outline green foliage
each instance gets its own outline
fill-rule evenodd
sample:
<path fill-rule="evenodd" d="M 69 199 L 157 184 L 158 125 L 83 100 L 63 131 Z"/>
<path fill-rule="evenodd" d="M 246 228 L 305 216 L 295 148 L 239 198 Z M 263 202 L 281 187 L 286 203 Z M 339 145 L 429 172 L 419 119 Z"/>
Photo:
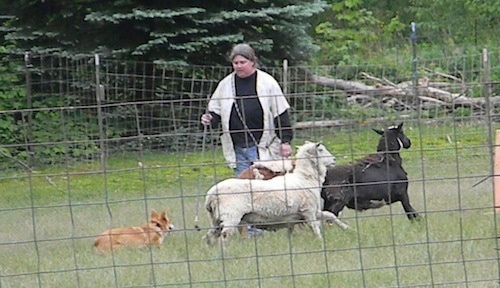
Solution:
<path fill-rule="evenodd" d="M 8 61 L 7 58 L 3 58 L 0 62 L 0 87 L 3 87 L 0 90 L 0 111 L 7 111 L 0 114 L 0 143 L 8 144 L 23 143 L 25 139 L 25 135 L 23 132 L 23 118 L 21 113 L 14 111 L 26 107 L 26 101 L 25 97 L 26 89 L 21 85 L 20 80 L 17 72 L 20 67 L 19 63 L 12 61 Z M 4 152 L 9 155 L 13 154 L 17 154 L 13 148 L 3 148 Z"/>
<path fill-rule="evenodd" d="M 468 117 L 472 115 L 472 110 L 471 108 L 463 107 L 458 107 L 453 110 L 453 116 L 456 117 L 460 118 L 463 117 Z"/>
<path fill-rule="evenodd" d="M 372 44 L 385 40 L 391 39 L 395 33 L 401 32 L 405 28 L 397 16 L 392 18 L 386 24 L 367 8 L 363 0 L 347 0 L 333 2 L 330 13 L 326 13 L 324 22 L 318 24 L 315 29 L 316 34 L 322 50 L 317 59 L 320 63 L 343 64 L 348 64 L 353 63 L 353 55 L 363 55 L 364 57 L 377 47 Z"/>
<path fill-rule="evenodd" d="M 423 1 L 412 1 L 414 5 L 410 5 L 405 9 L 413 15 L 414 21 L 418 23 L 419 28 L 424 35 L 426 41 L 439 46 L 449 53 L 453 51 L 456 47 L 472 45 L 484 46 L 498 42 L 490 37 L 492 29 L 494 29 L 494 21 L 498 21 L 498 16 L 500 12 L 500 6 L 497 1 L 456 1 L 448 0 L 434 1 L 427 0 Z"/>
<path fill-rule="evenodd" d="M 440 57 L 460 54 L 465 47 L 471 47 L 476 51 L 485 47 L 498 48 L 498 39 L 490 36 L 497 32 L 493 23 L 499 22 L 500 6 L 495 0 L 477 1 L 473 0 L 462 2 L 447 0 L 434 1 L 429 0 L 419 1 L 386 1 L 364 0 L 347 0 L 345 1 L 328 1 L 332 8 L 317 17 L 314 22 L 316 43 L 321 47 L 321 51 L 315 57 L 315 62 L 321 64 L 327 64 L 381 63 L 393 60 L 395 56 L 405 56 L 400 54 L 406 54 L 407 59 L 411 59 L 410 34 L 411 22 L 415 22 L 417 26 L 417 36 L 419 58 L 423 58 L 421 54 L 431 52 Z"/>
<path fill-rule="evenodd" d="M 427 43 L 442 56 L 456 55 L 458 47 L 498 47 L 498 39 L 490 36 L 496 33 L 496 24 L 500 19 L 500 4 L 494 0 L 470 0 L 458 2 L 453 0 L 393 1 L 360 0 L 326 1 L 311 0 L 247 1 L 240 0 L 222 1 L 191 1 L 188 6 L 182 2 L 126 1 L 112 1 L 104 3 L 91 0 L 75 1 L 34 1 L 22 0 L 0 4 L 0 9 L 5 15 L 0 18 L 0 34 L 5 35 L 5 43 L 14 44 L 8 51 L 22 54 L 26 49 L 39 52 L 62 52 L 86 54 L 100 53 L 107 57 L 155 61 L 172 64 L 227 64 L 226 53 L 234 43 L 244 41 L 254 44 L 265 65 L 270 65 L 284 57 L 288 58 L 292 64 L 309 60 L 311 55 L 315 55 L 314 62 L 321 64 L 366 63 L 368 59 L 379 63 L 394 59 L 394 48 L 405 53 L 409 50 L 410 22 L 417 22 L 417 37 L 421 44 Z"/>
<path fill-rule="evenodd" d="M 53 164 L 62 162 L 63 159 L 68 160 L 72 159 L 76 160 L 89 159 L 99 151 L 94 140 L 89 137 L 97 134 L 97 123 L 93 123 L 73 112 L 69 112 L 51 110 L 47 111 L 40 111 L 34 114 L 33 124 L 30 129 L 34 140 L 39 143 L 48 143 L 44 145 L 38 145 L 34 147 L 32 153 L 37 160 L 37 164 Z"/>
<path fill-rule="evenodd" d="M 325 6 L 324 2 L 317 0 L 294 1 L 290 0 L 268 1 L 197 1 L 187 4 L 179 2 L 143 1 L 112 1 L 104 3 L 96 1 L 87 0 L 78 2 L 70 1 L 19 1 L 14 4 L 14 8 L 8 9 L 17 17 L 4 23 L 5 39 L 14 43 L 16 47 L 12 52 L 23 53 L 25 49 L 38 52 L 52 51 L 89 54 L 100 53 L 107 57 L 126 59 L 158 61 L 171 64 L 227 64 L 226 54 L 234 43 L 245 41 L 254 45 L 264 64 L 272 64 L 278 57 L 285 57 L 294 62 L 306 61 L 317 48 L 308 34 L 308 19 L 324 10 Z"/>
<path fill-rule="evenodd" d="M 339 116 L 346 119 L 356 119 L 357 121 L 364 122 L 370 119 L 375 117 L 379 117 L 382 115 L 390 121 L 393 117 L 397 115 L 397 111 L 386 109 L 385 110 L 378 107 L 366 107 L 355 105 L 351 105 L 346 107 L 345 107 L 339 111 Z"/>
<path fill-rule="evenodd" d="M 96 151 L 96 146 L 92 135 L 97 135 L 97 123 L 88 120 L 94 116 L 80 113 L 70 108 L 66 109 L 57 108 L 70 104 L 71 99 L 78 99 L 68 94 L 60 95 L 53 93 L 47 93 L 40 97 L 35 96 L 41 91 L 34 91 L 28 96 L 26 87 L 27 83 L 24 77 L 24 63 L 18 59 L 3 55 L 0 64 L 0 85 L 5 88 L 0 90 L 0 131 L 1 154 L 0 158 L 2 159 L 0 167 L 5 168 L 19 165 L 13 159 L 24 162 L 36 159 L 36 164 L 47 164 L 60 163 L 64 160 L 73 159 L 78 160 L 91 158 Z M 38 74 L 31 72 L 35 80 Z"/>
<path fill-rule="evenodd" d="M 421 116 L 426 119 L 433 119 L 446 117 L 446 110 L 445 110 L 440 107 L 436 106 L 422 111 Z"/>

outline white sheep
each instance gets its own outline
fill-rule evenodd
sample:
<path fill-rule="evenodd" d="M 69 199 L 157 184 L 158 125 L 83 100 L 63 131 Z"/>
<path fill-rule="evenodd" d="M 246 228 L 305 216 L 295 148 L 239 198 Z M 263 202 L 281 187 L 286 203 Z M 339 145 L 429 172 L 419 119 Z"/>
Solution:
<path fill-rule="evenodd" d="M 322 211 L 320 192 L 326 175 L 327 167 L 335 164 L 335 159 L 322 143 L 312 143 L 307 141 L 304 145 L 298 147 L 294 171 L 281 176 L 277 176 L 269 180 L 253 179 L 241 179 L 233 178 L 224 180 L 216 184 L 209 189 L 206 196 L 205 207 L 208 212 L 212 227 L 204 237 L 209 245 L 213 245 L 221 235 L 224 243 L 232 235 L 240 222 L 258 225 L 266 224 L 275 225 L 279 228 L 285 227 L 283 223 L 292 225 L 299 221 L 304 222 L 310 226 L 317 237 L 321 239 L 320 219 L 330 220 L 344 229 L 349 227 L 339 220 L 332 212 Z"/>

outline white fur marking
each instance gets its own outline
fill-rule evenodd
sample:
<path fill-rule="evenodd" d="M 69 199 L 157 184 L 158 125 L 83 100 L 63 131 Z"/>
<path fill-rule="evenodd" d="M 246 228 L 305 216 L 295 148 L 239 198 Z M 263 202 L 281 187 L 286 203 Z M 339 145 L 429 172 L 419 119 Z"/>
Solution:
<path fill-rule="evenodd" d="M 399 149 L 400 151 L 403 147 L 403 144 L 399 137 L 397 139 L 399 145 Z"/>

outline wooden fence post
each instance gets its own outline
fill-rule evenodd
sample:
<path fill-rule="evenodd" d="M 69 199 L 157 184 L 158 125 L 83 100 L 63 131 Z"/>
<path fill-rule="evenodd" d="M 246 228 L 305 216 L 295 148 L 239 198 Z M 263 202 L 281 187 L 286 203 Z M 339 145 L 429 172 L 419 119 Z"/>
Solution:
<path fill-rule="evenodd" d="M 283 59 L 283 92 L 286 98 L 287 97 L 288 99 L 288 64 L 288 60 L 287 59 Z"/>
<path fill-rule="evenodd" d="M 488 124 L 488 141 L 490 145 L 490 152 L 491 156 L 490 164 L 492 168 L 493 178 L 494 209 L 495 213 L 500 211 L 500 130 L 496 130 L 493 140 L 493 134 L 492 119 L 491 117 L 492 113 L 490 101 L 491 93 L 491 83 L 489 53 L 485 47 L 482 52 L 481 58 L 482 64 L 482 95 L 485 100 L 486 112 Z"/>
<path fill-rule="evenodd" d="M 500 130 L 496 130 L 495 140 L 494 157 L 494 202 L 495 212 L 499 212 L 500 210 Z"/>

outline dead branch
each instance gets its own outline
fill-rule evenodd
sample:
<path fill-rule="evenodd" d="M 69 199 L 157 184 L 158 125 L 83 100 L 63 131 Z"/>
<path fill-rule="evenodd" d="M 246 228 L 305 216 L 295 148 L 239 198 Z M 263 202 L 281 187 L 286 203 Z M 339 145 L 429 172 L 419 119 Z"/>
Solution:
<path fill-rule="evenodd" d="M 311 81 L 317 84 L 333 88 L 335 89 L 339 89 L 351 92 L 364 92 L 364 93 L 372 91 L 376 91 L 376 88 L 372 86 L 366 85 L 362 83 L 354 81 L 350 81 L 339 79 L 334 78 L 330 78 L 322 76 L 311 75 L 310 78 Z"/>
<path fill-rule="evenodd" d="M 397 87 L 397 85 L 390 81 L 384 77 L 385 78 L 380 78 L 372 76 L 365 72 L 361 72 L 360 75 L 365 78 L 371 80 L 384 84 L 389 86 L 396 87 Z"/>
<path fill-rule="evenodd" d="M 10 159 L 16 162 L 22 166 L 24 168 L 30 172 L 33 172 L 33 170 L 25 163 L 8 154 L 4 151 L 1 148 L 0 150 L 0 154 L 1 154 Z"/>
<path fill-rule="evenodd" d="M 456 77 L 442 72 L 434 71 L 431 69 L 424 67 L 423 68 L 425 71 L 438 76 L 445 78 L 461 83 L 463 83 L 463 79 L 458 78 Z"/>
<path fill-rule="evenodd" d="M 369 85 L 359 81 L 354 81 L 315 75 L 304 68 L 306 79 L 316 84 L 332 88 L 333 89 L 345 91 L 347 103 L 351 105 L 357 105 L 363 108 L 375 107 L 380 107 L 391 108 L 397 110 L 412 109 L 414 110 L 420 108 L 427 109 L 438 106 L 450 108 L 455 107 L 469 107 L 477 110 L 484 111 L 485 107 L 485 99 L 476 97 L 467 97 L 469 91 L 462 78 L 440 72 L 433 71 L 427 68 L 422 68 L 426 71 L 435 76 L 453 81 L 452 83 L 440 81 L 433 81 L 428 77 L 422 77 L 418 79 L 417 87 L 413 86 L 413 81 L 404 81 L 400 83 L 395 83 L 385 78 L 377 77 L 365 72 L 360 73 L 361 77 L 374 83 L 374 85 Z M 493 97 L 491 100 L 492 106 L 500 106 L 500 98 Z M 328 122 L 327 126 L 331 126 L 335 124 Z M 459 93 L 453 92 L 460 89 Z"/>

